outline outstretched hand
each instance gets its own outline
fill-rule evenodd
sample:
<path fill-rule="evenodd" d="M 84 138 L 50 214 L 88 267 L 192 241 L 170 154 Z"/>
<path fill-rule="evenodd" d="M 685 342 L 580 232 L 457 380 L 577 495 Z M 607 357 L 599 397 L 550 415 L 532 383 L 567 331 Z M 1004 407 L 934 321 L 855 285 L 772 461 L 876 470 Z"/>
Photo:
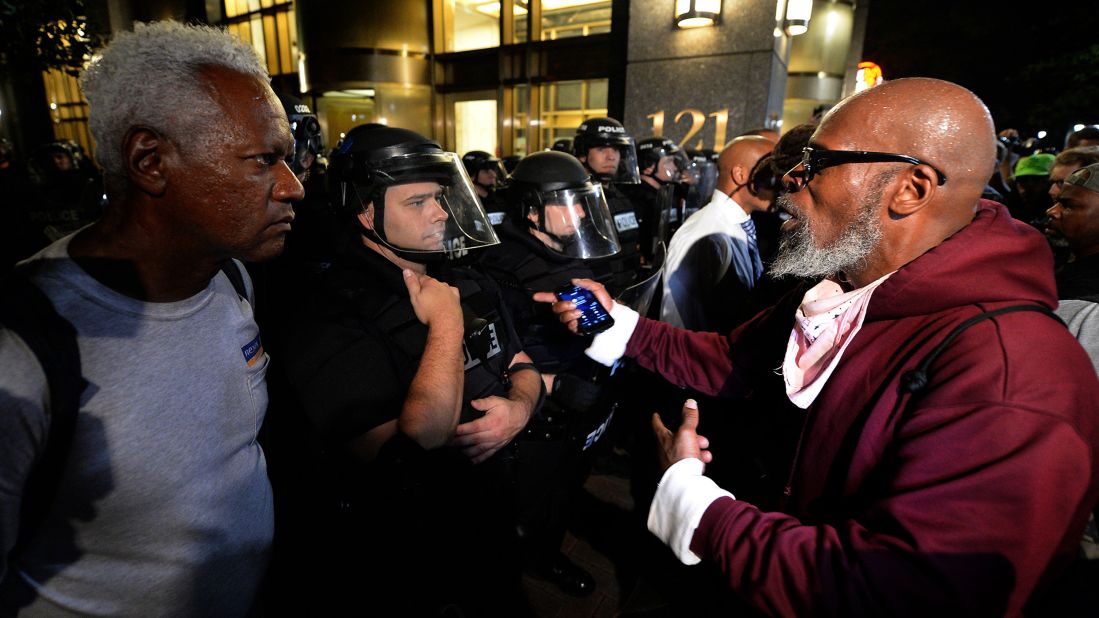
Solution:
<path fill-rule="evenodd" d="M 696 402 L 692 399 L 686 399 L 682 409 L 682 422 L 674 434 L 662 423 L 659 414 L 653 413 L 652 424 L 658 443 L 658 455 L 662 471 L 666 470 L 675 463 L 683 459 L 696 458 L 706 463 L 712 462 L 712 453 L 708 450 L 709 444 L 708 439 L 698 434 L 697 429 L 699 422 L 699 413 Z"/>
<path fill-rule="evenodd" d="M 563 323 L 574 333 L 578 333 L 578 320 L 581 315 L 581 311 L 577 309 L 574 303 L 570 301 L 560 301 L 553 292 L 538 292 L 533 295 L 533 300 L 539 302 L 552 303 L 552 309 L 559 319 Z M 614 301 L 604 286 L 598 282 L 588 279 L 571 279 L 572 284 L 577 285 L 592 292 L 601 305 L 610 313 L 613 309 Z"/>

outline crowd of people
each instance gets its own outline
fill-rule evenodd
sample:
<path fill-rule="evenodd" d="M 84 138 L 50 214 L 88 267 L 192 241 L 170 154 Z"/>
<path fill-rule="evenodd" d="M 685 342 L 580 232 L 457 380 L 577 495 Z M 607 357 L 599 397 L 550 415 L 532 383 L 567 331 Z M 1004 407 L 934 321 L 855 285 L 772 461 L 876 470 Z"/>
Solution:
<path fill-rule="evenodd" d="M 530 613 L 519 577 L 528 572 L 574 595 L 592 594 L 596 580 L 562 551 L 567 527 L 587 475 L 601 454 L 628 452 L 639 517 L 680 562 L 719 576 L 697 578 L 698 608 L 738 615 L 1089 615 L 1098 607 L 1099 551 L 1094 518 L 1099 482 L 1099 130 L 1079 130 L 1059 153 L 1028 150 L 1012 129 L 997 132 L 983 102 L 959 85 L 920 77 L 891 81 L 843 100 L 812 125 L 744 132 L 718 151 L 686 151 L 664 136 L 638 140 L 614 118 L 590 118 L 551 149 L 506 162 L 486 150 L 455 154 L 415 131 L 378 124 L 354 126 L 329 152 L 309 105 L 272 87 L 251 47 L 217 28 L 157 21 L 115 36 L 81 75 L 99 167 L 67 141 L 44 146 L 24 172 L 0 143 L 0 190 L 23 203 L 5 242 L 0 325 L 0 615 L 321 615 L 516 616 Z"/>

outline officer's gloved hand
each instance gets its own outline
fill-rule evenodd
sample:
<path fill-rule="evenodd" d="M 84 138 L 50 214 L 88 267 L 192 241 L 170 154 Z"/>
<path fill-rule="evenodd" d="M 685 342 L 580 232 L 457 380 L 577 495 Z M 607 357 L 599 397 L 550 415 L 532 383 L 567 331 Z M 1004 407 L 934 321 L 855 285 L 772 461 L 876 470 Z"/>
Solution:
<path fill-rule="evenodd" d="M 590 410 L 597 402 L 602 392 L 602 387 L 592 382 L 570 374 L 560 373 L 554 378 L 553 387 L 550 397 L 560 405 L 568 410 L 584 412 Z"/>

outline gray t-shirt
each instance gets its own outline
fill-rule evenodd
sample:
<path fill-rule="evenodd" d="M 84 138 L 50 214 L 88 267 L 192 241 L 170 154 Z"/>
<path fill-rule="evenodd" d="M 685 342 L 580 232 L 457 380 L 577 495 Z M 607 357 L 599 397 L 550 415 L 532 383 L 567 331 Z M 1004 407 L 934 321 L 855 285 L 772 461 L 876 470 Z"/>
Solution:
<path fill-rule="evenodd" d="M 1071 332 L 1088 354 L 1098 375 L 1099 373 L 1099 304 L 1083 300 L 1060 300 L 1056 312 L 1065 322 Z"/>
<path fill-rule="evenodd" d="M 82 396 L 73 442 L 54 508 L 14 564 L 4 564 L 17 534 L 20 496 L 27 473 L 42 449 L 49 425 L 49 396 L 44 374 L 25 344 L 11 333 L 0 330 L 0 513 L 0 580 L 8 569 L 38 593 L 23 615 L 109 614 L 114 615 L 242 615 L 248 611 L 265 568 L 273 530 L 272 500 L 264 456 L 255 439 L 267 406 L 265 375 L 268 359 L 261 347 L 249 300 L 239 298 L 227 276 L 220 272 L 204 290 L 190 299 L 168 303 L 144 303 L 117 293 L 93 279 L 68 257 L 66 236 L 30 260 L 39 266 L 32 279 L 76 330 L 83 376 L 89 384 Z"/>

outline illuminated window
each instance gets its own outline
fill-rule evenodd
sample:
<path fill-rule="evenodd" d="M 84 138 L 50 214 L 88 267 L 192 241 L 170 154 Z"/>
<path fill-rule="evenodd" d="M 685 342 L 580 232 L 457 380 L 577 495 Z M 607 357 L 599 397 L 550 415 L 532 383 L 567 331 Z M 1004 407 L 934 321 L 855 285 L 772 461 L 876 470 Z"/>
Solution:
<path fill-rule="evenodd" d="M 265 62 L 270 76 L 298 73 L 298 44 L 295 17 L 292 0 L 224 0 L 224 24 L 228 31 L 254 47 L 261 60 Z"/>
<path fill-rule="evenodd" d="M 513 42 L 522 43 L 529 41 L 530 15 L 540 12 L 541 18 L 534 24 L 537 28 L 533 38 L 537 40 L 552 40 L 606 33 L 611 32 L 611 0 L 511 0 L 514 22 Z M 449 52 L 496 47 L 500 45 L 500 13 L 502 4 L 500 0 L 441 0 L 441 14 L 445 51 Z"/>
<path fill-rule="evenodd" d="M 497 150 L 497 102 L 494 98 L 490 100 L 475 100 L 455 102 L 455 151 L 461 154 L 474 150 L 480 150 L 495 154 Z"/>
<path fill-rule="evenodd" d="M 607 103 L 608 79 L 552 82 L 542 85 L 541 107 L 542 111 L 538 125 L 541 137 L 541 147 L 547 148 L 557 139 L 566 137 L 571 138 L 575 135 L 576 129 L 586 118 L 607 116 Z"/>
<path fill-rule="evenodd" d="M 513 136 L 513 154 L 524 156 L 529 154 L 529 133 L 528 129 L 530 122 L 530 87 L 524 84 L 514 86 L 512 122 L 514 127 Z"/>
<path fill-rule="evenodd" d="M 444 46 L 446 52 L 452 52 L 495 47 L 500 46 L 500 27 L 499 23 L 500 5 L 499 0 L 442 0 L 442 19 L 444 31 Z"/>
<path fill-rule="evenodd" d="M 427 85 L 409 85 L 386 83 L 378 83 L 367 88 L 326 91 L 315 98 L 315 108 L 328 148 L 334 148 L 346 133 L 356 126 L 368 123 L 376 123 L 408 129 L 424 135 L 432 135 L 431 87 Z"/>
<path fill-rule="evenodd" d="M 552 40 L 606 33 L 611 32 L 611 0 L 541 0 L 542 11 L 541 28 L 541 40 Z"/>
<path fill-rule="evenodd" d="M 54 129 L 54 137 L 59 140 L 72 140 L 80 144 L 89 156 L 94 156 L 94 144 L 88 126 L 88 105 L 79 88 L 75 77 L 60 71 L 52 70 L 42 74 Z"/>

